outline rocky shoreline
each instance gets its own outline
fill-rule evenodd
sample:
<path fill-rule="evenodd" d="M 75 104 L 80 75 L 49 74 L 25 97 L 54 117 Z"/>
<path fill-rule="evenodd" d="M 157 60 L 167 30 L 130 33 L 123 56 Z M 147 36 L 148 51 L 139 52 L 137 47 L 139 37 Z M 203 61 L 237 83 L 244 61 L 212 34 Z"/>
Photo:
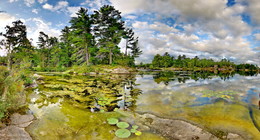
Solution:
<path fill-rule="evenodd" d="M 10 117 L 11 121 L 9 125 L 1 128 L 0 131 L 0 140 L 32 140 L 32 139 L 28 132 L 26 132 L 25 128 L 30 125 L 33 121 L 34 120 L 34 116 L 32 115 L 21 115 L 17 113 L 15 113 Z"/>

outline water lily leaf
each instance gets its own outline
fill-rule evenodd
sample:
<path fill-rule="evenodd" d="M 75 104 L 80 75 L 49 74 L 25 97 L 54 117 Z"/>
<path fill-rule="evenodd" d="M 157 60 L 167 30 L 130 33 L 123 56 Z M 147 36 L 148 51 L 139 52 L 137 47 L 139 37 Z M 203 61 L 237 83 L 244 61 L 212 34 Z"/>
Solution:
<path fill-rule="evenodd" d="M 107 120 L 109 124 L 114 125 L 118 123 L 118 119 L 116 118 L 108 118 Z"/>
<path fill-rule="evenodd" d="M 139 136 L 143 133 L 141 131 L 137 131 L 136 133 L 135 131 L 135 135 Z"/>
<path fill-rule="evenodd" d="M 136 129 L 132 129 L 130 130 L 132 133 L 136 133 L 138 131 Z"/>
<path fill-rule="evenodd" d="M 129 124 L 125 122 L 120 122 L 116 124 L 119 128 L 125 128 L 129 127 Z"/>
<path fill-rule="evenodd" d="M 132 127 L 133 129 L 137 129 L 139 127 L 137 125 L 133 125 Z"/>
<path fill-rule="evenodd" d="M 128 138 L 131 134 L 131 132 L 129 130 L 125 129 L 118 129 L 115 133 L 116 136 L 120 138 Z"/>

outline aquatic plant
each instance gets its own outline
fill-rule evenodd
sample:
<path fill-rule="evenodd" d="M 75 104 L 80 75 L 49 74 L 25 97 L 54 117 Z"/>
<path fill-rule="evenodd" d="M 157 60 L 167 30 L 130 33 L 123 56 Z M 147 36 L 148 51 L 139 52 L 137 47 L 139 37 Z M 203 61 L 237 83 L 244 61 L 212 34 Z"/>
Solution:
<path fill-rule="evenodd" d="M 131 132 L 127 129 L 118 129 L 115 133 L 116 136 L 120 138 L 129 138 L 127 137 L 131 136 Z"/>
<path fill-rule="evenodd" d="M 137 136 L 139 136 L 143 133 L 142 132 L 137 130 L 139 127 L 136 125 L 132 125 L 131 129 L 130 130 L 126 128 L 129 128 L 130 125 L 126 122 L 119 122 L 117 118 L 108 118 L 107 120 L 110 125 L 115 125 L 115 123 L 118 128 L 119 128 L 115 133 L 115 135 L 120 138 L 127 138 L 131 136 L 131 133 L 133 133 Z"/>
<path fill-rule="evenodd" d="M 118 123 L 118 119 L 116 118 L 108 118 L 107 120 L 110 125 L 114 125 Z"/>
<path fill-rule="evenodd" d="M 117 127 L 124 129 L 124 128 L 128 128 L 129 126 L 129 124 L 125 122 L 119 122 L 115 125 L 117 125 Z"/>
<path fill-rule="evenodd" d="M 233 95 L 234 95 L 237 93 L 231 90 L 218 91 L 208 90 L 204 90 L 206 91 L 202 91 L 202 95 L 203 93 L 202 97 L 207 97 L 212 98 L 216 97 L 214 98 L 220 98 L 228 100 L 232 100 L 234 99 Z"/>

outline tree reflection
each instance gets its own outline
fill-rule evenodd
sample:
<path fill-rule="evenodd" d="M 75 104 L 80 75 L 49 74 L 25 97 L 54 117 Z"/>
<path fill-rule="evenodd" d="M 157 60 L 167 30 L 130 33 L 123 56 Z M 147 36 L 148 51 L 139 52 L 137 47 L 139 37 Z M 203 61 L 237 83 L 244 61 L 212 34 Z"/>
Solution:
<path fill-rule="evenodd" d="M 162 72 L 158 72 L 153 75 L 153 77 L 154 81 L 158 84 L 162 82 L 163 83 L 166 85 L 170 84 L 168 83 L 173 81 L 177 81 L 180 83 L 184 83 L 188 80 L 192 80 L 190 79 L 197 81 L 201 79 L 203 80 L 206 79 L 211 79 L 216 76 L 221 78 L 224 81 L 229 79 L 235 75 L 236 74 L 242 75 L 245 76 L 257 76 L 257 72 L 252 71 L 244 72 L 238 72 L 240 73 L 232 72 L 225 72 L 227 73 L 220 72 L 200 71 L 193 72 L 187 71 L 166 71 Z"/>

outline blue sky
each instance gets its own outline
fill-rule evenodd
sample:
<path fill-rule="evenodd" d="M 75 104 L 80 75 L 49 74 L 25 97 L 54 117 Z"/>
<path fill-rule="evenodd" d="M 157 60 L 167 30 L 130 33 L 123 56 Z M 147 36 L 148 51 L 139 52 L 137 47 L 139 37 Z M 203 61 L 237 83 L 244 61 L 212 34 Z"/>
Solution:
<path fill-rule="evenodd" d="M 43 31 L 52 36 L 59 36 L 62 28 L 67 25 L 71 17 L 75 15 L 79 7 L 89 8 L 90 13 L 105 4 L 111 4 L 121 12 L 127 26 L 132 27 L 139 38 L 139 46 L 144 52 L 138 60 L 138 62 L 150 62 L 153 56 L 158 53 L 161 54 L 168 52 L 175 56 L 180 54 L 184 54 L 189 57 L 200 56 L 200 57 L 216 59 L 228 58 L 238 63 L 251 63 L 260 65 L 260 17 L 258 13 L 260 12 L 260 1 L 258 0 L 167 0 L 0 0 L 0 11 L 5 11 L 0 14 L 0 32 L 4 32 L 4 27 L 12 21 L 20 19 L 27 25 L 28 31 L 28 38 L 33 39 L 34 44 L 36 44 L 39 32 Z M 3 48 L 0 52 L 0 54 L 4 54 Z M 123 49 L 124 39 L 121 43 Z"/>

